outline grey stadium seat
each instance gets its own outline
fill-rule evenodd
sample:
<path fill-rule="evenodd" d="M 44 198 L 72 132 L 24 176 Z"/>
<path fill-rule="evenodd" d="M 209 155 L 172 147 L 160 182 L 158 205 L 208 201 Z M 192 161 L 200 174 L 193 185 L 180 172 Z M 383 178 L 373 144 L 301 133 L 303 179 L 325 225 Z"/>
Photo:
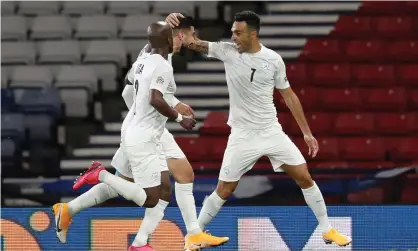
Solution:
<path fill-rule="evenodd" d="M 20 1 L 19 4 L 19 12 L 20 14 L 31 15 L 41 15 L 56 14 L 59 12 L 60 6 L 60 2 L 54 1 Z"/>
<path fill-rule="evenodd" d="M 1 19 L 1 39 L 4 40 L 26 40 L 28 27 L 27 29 L 27 27 L 25 18 L 21 16 L 2 16 Z M 3 1 L 2 4 L 3 6 Z"/>
<path fill-rule="evenodd" d="M 132 61 L 136 59 L 139 54 L 139 53 L 148 42 L 146 39 L 126 39 L 125 41 L 124 39 L 125 48 L 127 52 L 130 56 Z"/>
<path fill-rule="evenodd" d="M 170 13 L 177 12 L 181 13 L 194 17 L 194 11 L 195 5 L 193 1 L 154 1 L 153 4 L 153 13 L 158 14 L 166 15 Z"/>
<path fill-rule="evenodd" d="M 74 40 L 67 40 L 63 41 L 46 41 L 41 43 L 39 56 L 38 61 L 40 63 L 64 63 L 79 64 L 81 60 L 81 50 L 78 41 Z"/>
<path fill-rule="evenodd" d="M 1 16 L 4 17 L 8 15 L 13 15 L 15 12 L 16 6 L 16 2 L 14 1 L 1 1 Z"/>
<path fill-rule="evenodd" d="M 2 42 L 1 45 L 1 63 L 4 64 L 32 64 L 35 62 L 36 56 L 35 46 L 34 43 L 30 42 Z"/>
<path fill-rule="evenodd" d="M 21 108 L 25 114 L 47 114 L 52 117 L 59 118 L 61 114 L 61 102 L 58 90 L 54 88 L 43 88 L 41 89 L 15 89 L 14 94 L 16 102 Z"/>
<path fill-rule="evenodd" d="M 110 1 L 112 2 L 108 2 L 108 10 L 107 12 L 111 14 L 133 14 L 148 13 L 150 8 L 150 6 L 149 2 L 143 1 Z"/>
<path fill-rule="evenodd" d="M 93 16 L 83 16 L 78 20 L 77 29 L 75 35 L 78 38 L 87 38 L 91 39 L 98 38 L 113 38 L 117 36 L 118 29 L 116 20 L 114 16 L 106 15 L 95 15 Z"/>
<path fill-rule="evenodd" d="M 70 117 L 87 117 L 89 114 L 88 110 L 89 112 L 88 106 L 90 98 L 89 99 L 89 94 L 85 89 L 79 88 L 81 89 L 60 89 L 60 95 L 61 99 L 65 106 L 65 116 Z"/>
<path fill-rule="evenodd" d="M 64 1 L 62 13 L 64 14 L 71 15 L 87 15 L 100 14 L 104 13 L 104 9 L 105 5 L 104 5 L 103 1 L 66 1 L 65 3 Z"/>
<path fill-rule="evenodd" d="M 84 59 L 84 63 L 108 63 L 110 62 L 115 63 L 122 67 L 126 67 L 126 53 L 123 42 L 122 40 L 94 40 L 96 41 L 91 41 L 88 45 Z"/>
<path fill-rule="evenodd" d="M 26 114 L 24 120 L 25 128 L 27 129 L 29 134 L 28 136 L 30 140 L 50 140 L 52 137 L 51 130 L 54 123 L 53 119 L 51 116 L 44 114 Z"/>
<path fill-rule="evenodd" d="M 88 66 L 92 67 L 97 76 L 102 82 L 102 87 L 104 91 L 116 91 L 117 89 L 117 84 L 116 79 L 118 76 L 118 68 L 113 64 L 88 64 Z"/>
<path fill-rule="evenodd" d="M 35 18 L 33 22 L 32 28 L 31 39 L 64 39 L 72 37 L 72 29 L 68 18 L 64 16 L 40 16 Z"/>
<path fill-rule="evenodd" d="M 79 65 L 77 66 L 63 66 L 56 77 L 56 81 L 55 86 L 58 88 L 71 88 L 80 87 L 85 88 L 91 93 L 96 93 L 98 89 L 97 87 L 98 79 L 95 72 L 93 68 L 87 65 Z"/>
<path fill-rule="evenodd" d="M 1 88 L 7 88 L 8 83 L 9 79 L 9 76 L 6 69 L 3 67 L 1 67 Z"/>
<path fill-rule="evenodd" d="M 47 87 L 51 86 L 53 81 L 53 77 L 51 72 L 49 68 L 45 66 L 19 66 L 14 69 L 12 74 L 10 86 L 16 88 L 40 88 Z"/>
<path fill-rule="evenodd" d="M 15 113 L 9 113 L 5 114 L 2 114 L 1 119 L 1 129 L 2 137 L 11 137 L 15 138 L 19 140 L 23 140 L 25 136 L 24 121 L 24 119 L 23 114 Z"/>
<path fill-rule="evenodd" d="M 145 38 L 147 35 L 147 29 L 149 25 L 153 22 L 160 21 L 164 20 L 164 17 L 160 15 L 131 15 L 126 17 L 122 26 L 120 37 L 125 38 Z"/>

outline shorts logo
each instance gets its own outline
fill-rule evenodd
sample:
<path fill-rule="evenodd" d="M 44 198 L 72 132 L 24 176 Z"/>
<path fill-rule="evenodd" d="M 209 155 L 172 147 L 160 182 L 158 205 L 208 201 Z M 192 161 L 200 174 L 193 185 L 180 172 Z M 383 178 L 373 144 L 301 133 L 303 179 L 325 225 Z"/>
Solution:
<path fill-rule="evenodd" d="M 160 76 L 159 76 L 156 81 L 156 82 L 160 84 L 164 84 L 164 79 Z"/>

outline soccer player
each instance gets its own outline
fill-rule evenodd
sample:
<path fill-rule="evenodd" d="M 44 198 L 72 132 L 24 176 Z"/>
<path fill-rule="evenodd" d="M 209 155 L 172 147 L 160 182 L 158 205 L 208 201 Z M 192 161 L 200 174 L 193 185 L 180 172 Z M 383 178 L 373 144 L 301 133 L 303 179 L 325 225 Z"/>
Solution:
<path fill-rule="evenodd" d="M 185 239 L 185 250 L 194 250 L 200 247 L 207 247 L 216 246 L 226 242 L 228 238 L 220 238 L 203 233 L 197 223 L 196 209 L 193 194 L 193 184 L 194 176 L 192 168 L 184 154 L 176 143 L 173 136 L 165 128 L 161 138 L 163 152 L 167 160 L 168 168 L 176 181 L 175 186 L 176 198 L 184 220 L 188 234 Z M 57 203 L 53 208 L 56 220 L 57 235 L 61 242 L 66 242 L 66 233 L 71 221 L 71 217 L 80 211 L 87 208 L 101 203 L 107 200 L 118 196 L 117 192 L 106 184 L 102 183 L 95 186 L 87 192 L 67 204 L 65 203 Z M 140 250 L 152 250 L 147 241 L 150 234 L 153 233 L 164 216 L 164 212 L 171 197 L 171 184 L 168 177 L 162 179 L 161 188 L 161 194 L 157 206 L 153 208 L 147 208 L 144 219 L 134 243 L 143 248 Z M 121 147 L 115 154 L 111 165 L 118 170 L 117 175 L 125 180 L 133 181 L 132 177 L 131 168 Z M 181 49 L 183 33 L 193 33 L 194 29 L 191 18 L 182 18 L 180 26 L 174 29 L 173 47 L 173 51 L 177 52 Z M 134 67 L 132 67 L 125 80 L 127 84 L 122 95 L 128 107 L 131 108 L 134 102 L 133 97 L 135 96 L 134 89 Z M 170 104 L 181 114 L 193 116 L 193 110 L 187 105 L 182 103 L 173 96 Z M 137 61 L 144 57 L 149 56 L 152 46 L 146 45 L 138 57 Z M 125 119 L 122 128 L 122 132 L 130 116 L 128 112 L 128 116 Z M 168 60 L 171 64 L 171 54 L 168 54 Z M 167 166 L 164 166 L 163 171 L 167 171 Z M 100 165 L 100 163 L 96 162 L 92 165 Z"/>
<path fill-rule="evenodd" d="M 228 124 L 231 128 L 231 132 L 225 152 L 216 190 L 205 201 L 198 217 L 199 226 L 203 229 L 216 216 L 222 206 L 237 187 L 241 177 L 252 168 L 260 157 L 267 156 L 270 160 L 275 172 L 284 171 L 293 178 L 302 190 L 305 200 L 316 216 L 323 234 L 323 238 L 326 243 L 334 242 L 340 246 L 351 244 L 351 239 L 341 234 L 330 225 L 327 214 L 326 206 L 321 192 L 309 173 L 305 159 L 299 150 L 291 140 L 283 131 L 277 119 L 277 113 L 273 101 L 273 91 L 276 87 L 283 97 L 303 133 L 305 141 L 309 148 L 309 155 L 315 157 L 319 149 L 317 141 L 313 136 L 305 117 L 300 101 L 292 89 L 286 76 L 285 65 L 280 55 L 264 46 L 259 42 L 258 35 L 260 27 L 260 18 L 256 13 L 249 11 L 243 11 L 236 14 L 232 29 L 232 43 L 224 42 L 212 42 L 202 41 L 194 36 L 184 38 L 184 45 L 192 50 L 206 54 L 210 57 L 219 59 L 224 62 L 230 101 L 230 107 Z M 176 16 L 174 12 L 167 17 L 166 22 L 173 26 L 177 24 Z"/>

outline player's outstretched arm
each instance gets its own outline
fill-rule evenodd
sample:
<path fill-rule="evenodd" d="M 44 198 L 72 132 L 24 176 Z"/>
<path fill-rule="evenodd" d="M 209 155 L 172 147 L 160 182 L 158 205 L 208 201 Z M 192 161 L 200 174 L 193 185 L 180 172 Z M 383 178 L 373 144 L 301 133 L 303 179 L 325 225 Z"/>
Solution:
<path fill-rule="evenodd" d="M 316 156 L 319 149 L 318 144 L 316 140 L 313 136 L 309 126 L 306 119 L 302 106 L 299 99 L 292 89 L 293 88 L 289 87 L 284 89 L 279 89 L 280 93 L 284 99 L 285 102 L 299 126 L 304 136 L 304 138 L 309 148 L 309 153 L 312 157 Z"/>

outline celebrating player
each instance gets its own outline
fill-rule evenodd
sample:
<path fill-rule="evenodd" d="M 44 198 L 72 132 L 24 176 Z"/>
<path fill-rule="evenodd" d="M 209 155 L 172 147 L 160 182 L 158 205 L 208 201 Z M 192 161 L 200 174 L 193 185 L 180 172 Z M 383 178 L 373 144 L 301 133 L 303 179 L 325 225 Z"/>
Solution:
<path fill-rule="evenodd" d="M 334 242 L 340 246 L 351 244 L 351 239 L 341 234 L 330 225 L 324 200 L 320 190 L 308 172 L 306 161 L 297 147 L 283 131 L 277 119 L 277 113 L 273 101 L 273 91 L 276 87 L 283 97 L 303 133 L 305 141 L 309 148 L 309 155 L 315 157 L 319 149 L 318 144 L 311 131 L 305 117 L 300 101 L 291 88 L 286 75 L 285 65 L 280 55 L 264 46 L 259 42 L 258 37 L 260 26 L 260 17 L 250 10 L 237 13 L 231 30 L 233 43 L 201 41 L 194 36 L 185 37 L 183 42 L 189 49 L 206 54 L 210 57 L 216 58 L 224 62 L 230 101 L 230 107 L 228 124 L 231 128 L 231 132 L 225 152 L 216 190 L 205 201 L 198 218 L 199 225 L 203 229 L 217 214 L 227 199 L 235 190 L 241 177 L 252 168 L 260 157 L 267 156 L 270 160 L 275 172 L 284 171 L 293 178 L 301 188 L 306 202 L 315 214 L 323 234 L 323 238 L 326 243 Z M 165 20 L 173 26 L 177 25 L 177 15 L 173 13 Z"/>
<path fill-rule="evenodd" d="M 167 159 L 168 168 L 176 181 L 175 186 L 176 198 L 184 220 L 188 234 L 185 240 L 185 250 L 194 250 L 201 247 L 207 247 L 216 246 L 228 241 L 228 238 L 220 238 L 212 236 L 202 232 L 197 223 L 196 209 L 193 194 L 193 184 L 194 176 L 192 168 L 184 154 L 181 150 L 168 130 L 164 129 L 161 138 L 162 149 L 164 154 Z M 84 209 L 101 203 L 107 200 L 118 196 L 117 192 L 105 183 L 102 183 L 95 186 L 87 192 L 67 204 L 61 203 L 54 205 L 54 212 L 56 220 L 60 219 L 56 224 L 58 229 L 63 231 L 57 231 L 57 235 L 62 243 L 66 241 L 66 233 L 71 221 L 71 217 L 75 214 Z M 163 175 L 160 199 L 154 208 L 147 208 L 144 218 L 134 244 L 142 248 L 138 250 L 153 250 L 147 243 L 149 235 L 153 233 L 164 216 L 164 212 L 171 197 L 171 185 L 168 176 Z M 118 171 L 117 175 L 122 178 L 129 181 L 133 181 L 130 164 L 121 148 L 119 148 L 113 157 L 112 164 Z M 134 102 L 133 98 L 136 94 L 139 83 L 134 80 L 135 63 L 125 79 L 126 85 L 122 95 L 128 107 L 131 108 Z M 173 48 L 173 52 L 178 52 L 181 48 L 183 33 L 192 33 L 195 31 L 190 18 L 182 18 L 180 26 L 174 29 Z M 193 112 L 190 107 L 182 103 L 173 96 L 170 104 L 181 114 L 193 116 Z M 138 57 L 137 61 L 150 55 L 151 49 L 151 45 L 146 45 Z M 122 128 L 122 132 L 129 120 L 132 113 L 128 113 L 128 115 L 125 119 Z M 171 61 L 171 54 L 168 54 L 168 60 Z M 167 171 L 167 166 L 164 166 L 163 170 Z M 96 162 L 92 165 L 101 165 Z"/>

